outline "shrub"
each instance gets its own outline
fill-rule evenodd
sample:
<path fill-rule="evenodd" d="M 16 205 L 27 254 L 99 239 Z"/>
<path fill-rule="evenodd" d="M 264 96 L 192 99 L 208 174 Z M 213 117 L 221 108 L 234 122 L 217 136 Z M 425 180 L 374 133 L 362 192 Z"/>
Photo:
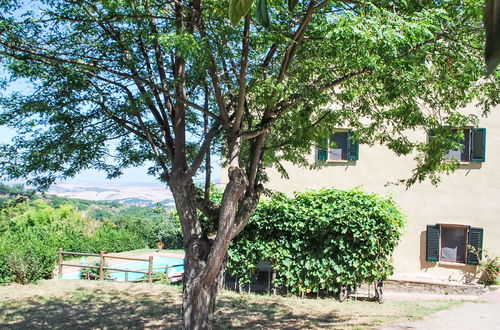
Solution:
<path fill-rule="evenodd" d="M 479 279 L 479 283 L 486 286 L 493 285 L 500 285 L 500 258 L 497 256 L 493 256 L 489 254 L 487 250 L 483 249 L 478 249 L 473 246 L 468 245 L 469 252 L 473 253 L 478 257 L 479 263 L 479 271 L 482 272 L 481 278 Z M 482 253 L 484 258 L 480 258 Z"/>
<path fill-rule="evenodd" d="M 100 275 L 100 270 L 99 268 L 89 267 L 84 267 L 80 269 L 80 279 L 86 279 L 86 276 L 87 272 L 90 276 L 89 279 L 92 280 L 98 280 Z M 109 270 L 105 269 L 104 270 L 104 277 L 109 277 Z M 100 266 L 100 262 L 94 262 L 90 265 L 95 266 Z M 105 263 L 103 267 L 107 267 L 107 263 Z"/>
<path fill-rule="evenodd" d="M 280 194 L 274 195 L 272 199 L 262 201 L 248 224 L 231 245 L 228 254 L 228 270 L 243 282 L 249 282 L 260 260 L 268 260 L 277 272 L 276 285 L 288 288 L 293 292 L 315 292 L 322 290 L 335 288 L 342 284 L 351 285 L 387 278 L 392 272 L 391 256 L 400 238 L 404 222 L 404 217 L 391 199 L 365 193 L 358 189 L 346 191 L 331 189 L 297 194 L 293 199 Z"/>
<path fill-rule="evenodd" d="M 152 276 L 153 282 L 158 282 L 162 284 L 168 285 L 171 284 L 168 275 L 164 272 L 153 272 Z M 148 279 L 148 275 L 146 274 L 141 277 L 139 279 L 146 280 Z"/>
<path fill-rule="evenodd" d="M 31 202 L 27 202 L 5 205 L 0 211 L 0 222 L 3 231 L 0 235 L 0 283 L 8 283 L 14 281 L 21 283 L 28 283 L 40 279 L 51 278 L 58 259 L 58 247 L 70 251 L 97 253 L 102 250 L 110 252 L 117 252 L 142 248 L 146 246 L 142 236 L 108 222 L 98 222 L 86 219 L 71 206 L 52 207 L 40 200 Z"/>
<path fill-rule="evenodd" d="M 40 261 L 36 254 L 32 251 L 23 251 L 23 253 L 14 252 L 10 255 L 7 260 L 7 264 L 12 274 L 12 280 L 17 283 L 23 284 L 27 284 L 35 281 L 43 277 L 43 266 Z"/>
<path fill-rule="evenodd" d="M 493 257 L 486 254 L 486 260 L 480 263 L 480 269 L 483 273 L 482 277 L 479 282 L 484 285 L 500 285 L 499 273 L 500 275 L 500 262 L 499 257 Z"/>

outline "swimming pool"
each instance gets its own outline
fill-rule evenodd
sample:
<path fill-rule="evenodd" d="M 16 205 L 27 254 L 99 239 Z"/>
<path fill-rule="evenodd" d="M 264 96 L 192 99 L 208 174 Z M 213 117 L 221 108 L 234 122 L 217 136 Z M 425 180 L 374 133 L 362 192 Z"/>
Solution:
<path fill-rule="evenodd" d="M 153 260 L 153 273 L 158 272 L 165 273 L 166 267 L 170 267 L 168 269 L 169 275 L 176 273 L 183 272 L 184 269 L 183 264 L 183 259 L 164 257 L 155 256 Z M 130 261 L 127 262 L 110 265 L 107 267 L 122 269 L 139 270 L 144 272 L 148 272 L 149 262 L 145 261 Z M 108 277 L 114 278 L 118 281 L 125 281 L 126 276 L 126 272 L 111 272 Z M 128 272 L 128 281 L 140 279 L 147 274 Z M 80 272 L 71 273 L 63 274 L 63 279 L 80 279 Z"/>

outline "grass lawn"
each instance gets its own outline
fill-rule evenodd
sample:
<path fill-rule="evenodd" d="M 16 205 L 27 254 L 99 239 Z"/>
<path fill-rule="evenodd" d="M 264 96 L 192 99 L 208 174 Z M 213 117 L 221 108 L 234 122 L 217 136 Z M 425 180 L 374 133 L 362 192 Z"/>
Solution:
<path fill-rule="evenodd" d="M 27 329 L 31 328 L 74 329 L 105 328 L 109 329 L 176 328 L 180 325 L 181 288 L 177 286 L 139 284 L 73 280 L 45 280 L 36 285 L 12 285 L 0 287 L 0 324 L 2 329 Z M 444 300 L 428 301 L 388 301 L 381 305 L 367 301 L 349 301 L 341 303 L 333 299 L 304 299 L 289 297 L 257 295 L 253 294 L 239 294 L 227 291 L 219 295 L 215 316 L 215 329 L 231 329 L 235 328 L 248 329 L 362 329 L 386 325 L 408 320 L 416 320 L 432 313 L 458 305 L 463 301 Z"/>

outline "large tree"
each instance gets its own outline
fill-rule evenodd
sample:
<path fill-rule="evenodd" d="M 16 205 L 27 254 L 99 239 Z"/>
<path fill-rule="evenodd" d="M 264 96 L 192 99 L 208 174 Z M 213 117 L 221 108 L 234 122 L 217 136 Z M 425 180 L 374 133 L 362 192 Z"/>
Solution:
<path fill-rule="evenodd" d="M 266 178 L 263 166 L 273 164 L 284 172 L 283 161 L 305 166 L 312 147 L 334 127 L 352 127 L 357 129 L 356 139 L 364 143 L 383 143 L 400 155 L 417 152 L 415 169 L 408 184 L 453 168 L 456 164 L 442 159 L 446 149 L 457 145 L 451 131 L 439 127 L 468 125 L 475 120 L 455 110 L 475 100 L 486 111 L 499 102 L 498 82 L 494 75 L 484 80 L 482 13 L 482 0 L 444 1 L 396 1 L 262 0 L 254 1 L 184 0 L 47 0 L 34 7 L 22 1 L 0 0 L 0 55 L 8 80 L 19 79 L 26 88 L 2 95 L 0 124 L 16 128 L 19 133 L 10 144 L 2 145 L 0 157 L 1 175 L 6 178 L 24 178 L 30 183 L 45 188 L 58 179 L 70 177 L 87 168 L 103 170 L 111 177 L 119 176 L 123 168 L 152 162 L 150 173 L 168 185 L 173 194 L 181 221 L 186 253 L 183 304 L 183 322 L 186 329 L 211 329 L 219 273 L 230 242 L 242 229 L 256 207 Z M 204 192 L 193 184 L 193 177 L 203 169 L 210 174 L 210 151 L 221 153 L 228 179 L 220 204 L 210 202 L 207 184 Z M 437 135 L 430 144 L 409 139 L 405 133 L 410 130 L 434 128 Z M 201 226 L 200 213 L 210 222 Z M 233 23 L 228 19 L 228 7 Z"/>

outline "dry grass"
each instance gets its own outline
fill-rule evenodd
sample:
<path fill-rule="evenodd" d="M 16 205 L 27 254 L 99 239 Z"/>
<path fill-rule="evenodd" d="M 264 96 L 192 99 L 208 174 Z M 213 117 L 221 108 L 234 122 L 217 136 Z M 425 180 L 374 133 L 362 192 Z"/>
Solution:
<path fill-rule="evenodd" d="M 48 280 L 35 285 L 24 286 L 12 285 L 0 288 L 0 328 L 9 329 L 50 328 L 50 329 L 109 329 L 178 328 L 180 321 L 181 292 L 178 286 L 99 282 L 93 281 Z M 419 319 L 428 314 L 460 304 L 461 301 L 442 300 L 438 301 L 389 301 L 381 305 L 368 301 L 351 301 L 340 303 L 333 299 L 304 299 L 224 292 L 219 296 L 215 317 L 215 328 L 220 329 L 240 328 L 245 329 L 362 329 L 391 324 L 406 320 Z"/>

